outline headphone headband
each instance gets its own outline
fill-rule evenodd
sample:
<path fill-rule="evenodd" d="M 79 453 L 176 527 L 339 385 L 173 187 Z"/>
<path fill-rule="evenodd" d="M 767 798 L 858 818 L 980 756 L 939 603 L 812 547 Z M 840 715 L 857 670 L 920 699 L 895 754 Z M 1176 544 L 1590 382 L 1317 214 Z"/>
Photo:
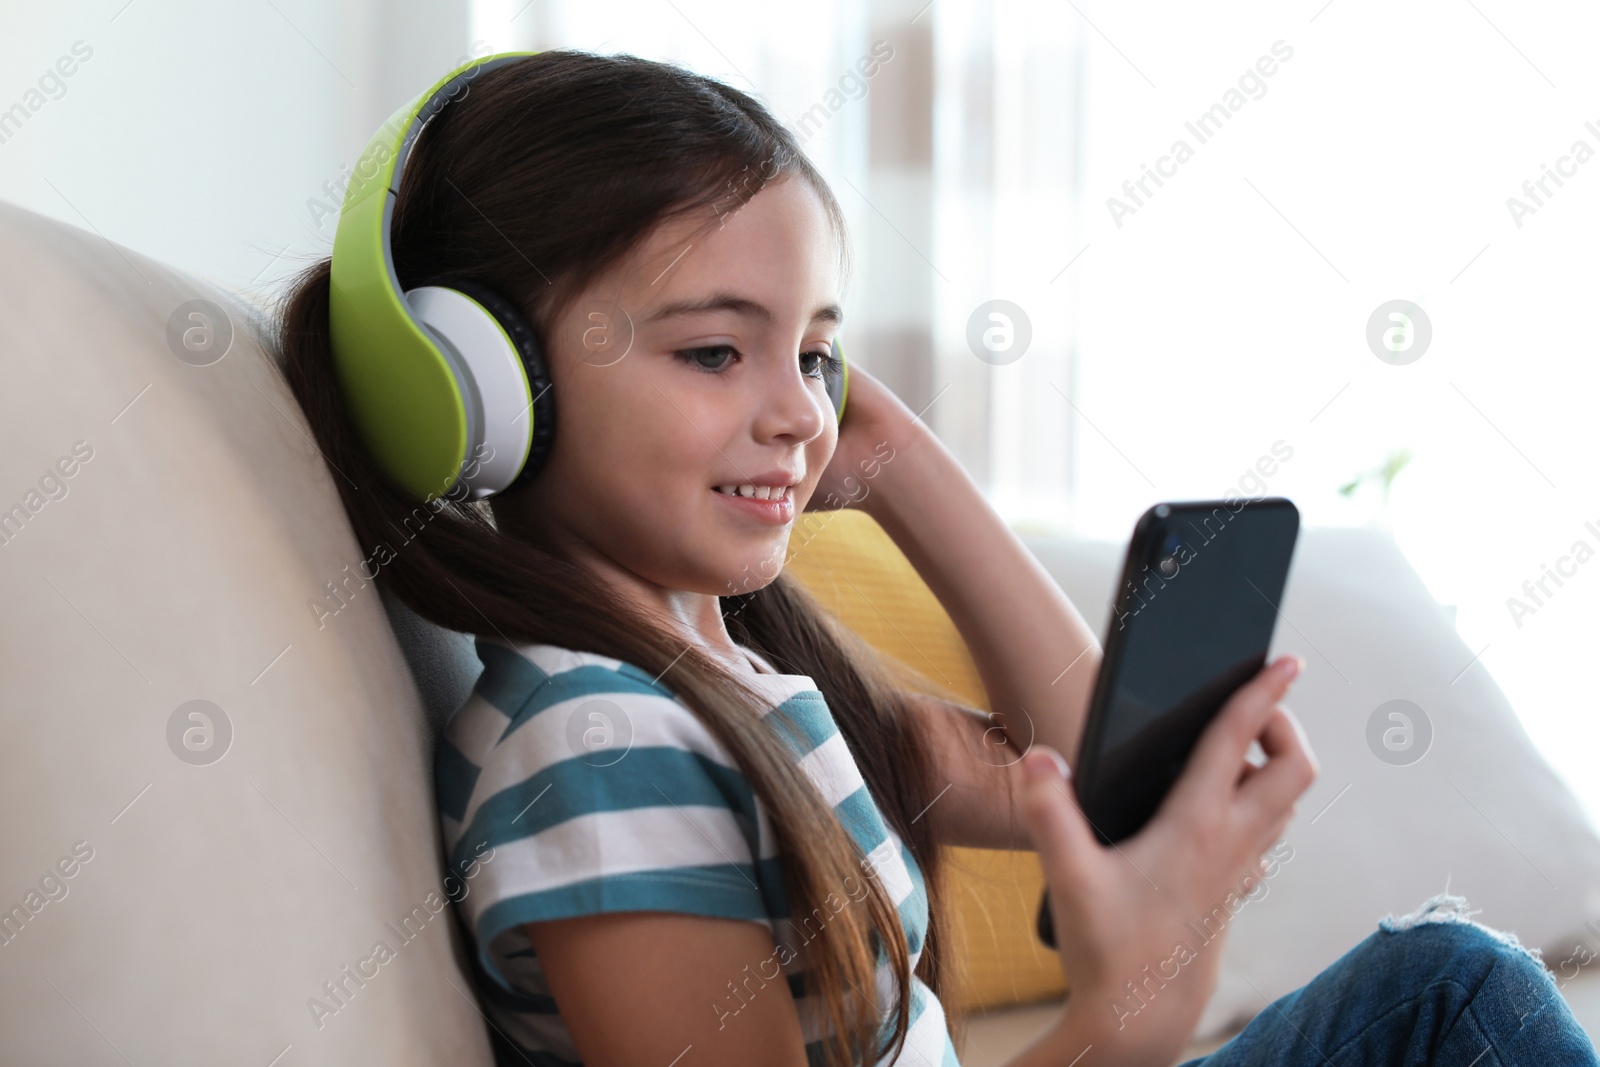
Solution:
<path fill-rule="evenodd" d="M 546 366 L 534 332 L 513 302 L 479 284 L 456 280 L 403 291 L 393 265 L 390 225 L 407 158 L 426 123 L 452 102 L 466 95 L 477 75 L 538 53 L 518 50 L 490 55 L 459 65 L 394 114 L 378 129 L 362 152 L 344 196 L 332 254 L 329 315 L 334 368 L 350 417 L 364 446 L 390 476 L 422 500 L 456 491 L 464 482 L 470 499 L 483 499 L 533 477 L 541 466 L 553 435 L 553 405 Z M 842 417 L 848 382 L 848 366 L 826 383 L 836 414 Z M 833 353 L 844 361 L 837 341 Z"/>
<path fill-rule="evenodd" d="M 424 124 L 452 101 L 465 94 L 478 74 L 535 53 L 509 52 L 476 59 L 449 72 L 425 92 L 395 112 L 373 136 L 359 158 L 345 196 L 334 241 L 330 293 L 330 331 L 337 373 L 355 424 L 369 450 L 404 485 L 424 500 L 453 488 L 468 459 L 469 443 L 483 439 L 484 403 L 462 354 L 416 318 L 394 270 L 390 239 L 392 215 L 406 160 Z M 516 456 L 494 457 L 522 466 L 531 439 L 531 413 L 521 421 L 529 439 Z M 530 410 L 533 399 L 524 381 L 519 409 Z"/>

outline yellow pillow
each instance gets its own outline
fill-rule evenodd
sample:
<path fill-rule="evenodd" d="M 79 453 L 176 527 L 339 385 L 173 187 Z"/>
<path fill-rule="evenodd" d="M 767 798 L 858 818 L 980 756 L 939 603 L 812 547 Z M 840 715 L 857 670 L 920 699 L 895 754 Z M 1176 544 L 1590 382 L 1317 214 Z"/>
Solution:
<path fill-rule="evenodd" d="M 962 703 L 988 711 L 986 693 L 962 638 L 938 600 L 884 530 L 866 512 L 848 509 L 800 515 L 791 538 L 787 569 L 816 598 L 876 650 L 923 675 Z M 1044 879 L 1035 852 L 952 847 L 948 849 L 953 946 L 957 946 L 960 1006 L 971 1010 L 1060 996 L 1068 989 L 1056 953 L 1038 941 L 1033 928 Z"/>

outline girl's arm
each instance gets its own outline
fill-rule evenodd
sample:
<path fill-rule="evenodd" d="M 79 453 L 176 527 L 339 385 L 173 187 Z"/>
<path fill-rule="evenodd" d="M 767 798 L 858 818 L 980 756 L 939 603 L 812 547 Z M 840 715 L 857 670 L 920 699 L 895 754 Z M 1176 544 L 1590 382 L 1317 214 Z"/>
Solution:
<path fill-rule="evenodd" d="M 796 1004 L 783 978 L 763 982 L 752 963 L 771 959 L 776 950 L 770 934 L 751 922 L 652 912 L 618 912 L 526 925 L 564 1023 L 583 1063 L 591 1067 L 636 1067 L 643 1064 L 665 1067 L 806 1067 L 808 1057 Z M 1004 1067 L 1070 1067 L 1089 1046 L 1115 1047 L 1105 1019 L 1069 1000 L 1056 1022 Z M 1134 1065 L 1142 1061 L 1102 1055 L 1095 1064 Z M 909 1052 L 900 1061 L 923 1067 Z"/>
<path fill-rule="evenodd" d="M 775 943 L 769 930 L 749 921 L 658 912 L 615 912 L 524 925 L 563 1021 L 583 1063 L 592 1067 L 668 1067 L 742 1067 L 756 1063 L 784 1067 L 804 1067 L 808 1059 L 796 1004 L 782 975 L 768 980 L 760 972 L 777 973 Z"/>
<path fill-rule="evenodd" d="M 943 778 L 954 785 L 935 804 L 952 809 L 933 815 L 950 843 L 1026 849 L 1025 835 L 1009 818 L 1021 754 L 1038 741 L 1050 746 L 1074 763 L 1084 717 L 1102 656 L 1095 634 L 1056 582 L 990 505 L 950 451 L 894 394 L 869 374 L 852 365 L 848 407 L 835 455 L 814 496 L 821 506 L 843 499 L 866 511 L 884 528 L 939 600 L 960 633 L 976 665 L 993 711 L 987 719 L 916 694 L 911 695 L 945 757 Z"/>

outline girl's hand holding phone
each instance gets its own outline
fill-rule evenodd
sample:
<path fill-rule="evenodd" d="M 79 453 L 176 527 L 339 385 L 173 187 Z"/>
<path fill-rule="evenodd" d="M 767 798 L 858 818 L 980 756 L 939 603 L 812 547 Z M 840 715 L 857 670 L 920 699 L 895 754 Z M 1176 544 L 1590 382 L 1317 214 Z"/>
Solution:
<path fill-rule="evenodd" d="M 1217 979 L 1225 921 L 1201 922 L 1217 912 L 1231 918 L 1226 900 L 1252 892 L 1263 875 L 1263 856 L 1279 839 L 1318 769 L 1304 734 L 1288 710 L 1278 704 L 1303 664 L 1298 657 L 1282 656 L 1235 692 L 1206 729 L 1181 775 L 1152 820 L 1136 834 L 1114 846 L 1101 845 L 1079 807 L 1070 780 L 1057 773 L 1055 752 L 1039 745 L 1025 757 L 1023 807 L 1049 889 L 1056 942 L 1071 988 L 1058 1029 L 1059 1047 L 1094 1044 L 1098 1063 L 1170 1065 L 1186 1044 Z M 1258 767 L 1245 759 L 1252 742 L 1259 742 L 1267 760 Z"/>

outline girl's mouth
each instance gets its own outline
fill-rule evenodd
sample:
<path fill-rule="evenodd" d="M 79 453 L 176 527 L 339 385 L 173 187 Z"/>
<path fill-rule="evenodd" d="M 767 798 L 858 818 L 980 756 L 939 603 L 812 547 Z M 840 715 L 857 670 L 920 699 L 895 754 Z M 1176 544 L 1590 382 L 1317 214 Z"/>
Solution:
<path fill-rule="evenodd" d="M 713 492 L 732 507 L 763 522 L 773 525 L 782 525 L 792 521 L 794 517 L 794 505 L 791 486 L 774 487 L 747 485 L 713 486 Z"/>

